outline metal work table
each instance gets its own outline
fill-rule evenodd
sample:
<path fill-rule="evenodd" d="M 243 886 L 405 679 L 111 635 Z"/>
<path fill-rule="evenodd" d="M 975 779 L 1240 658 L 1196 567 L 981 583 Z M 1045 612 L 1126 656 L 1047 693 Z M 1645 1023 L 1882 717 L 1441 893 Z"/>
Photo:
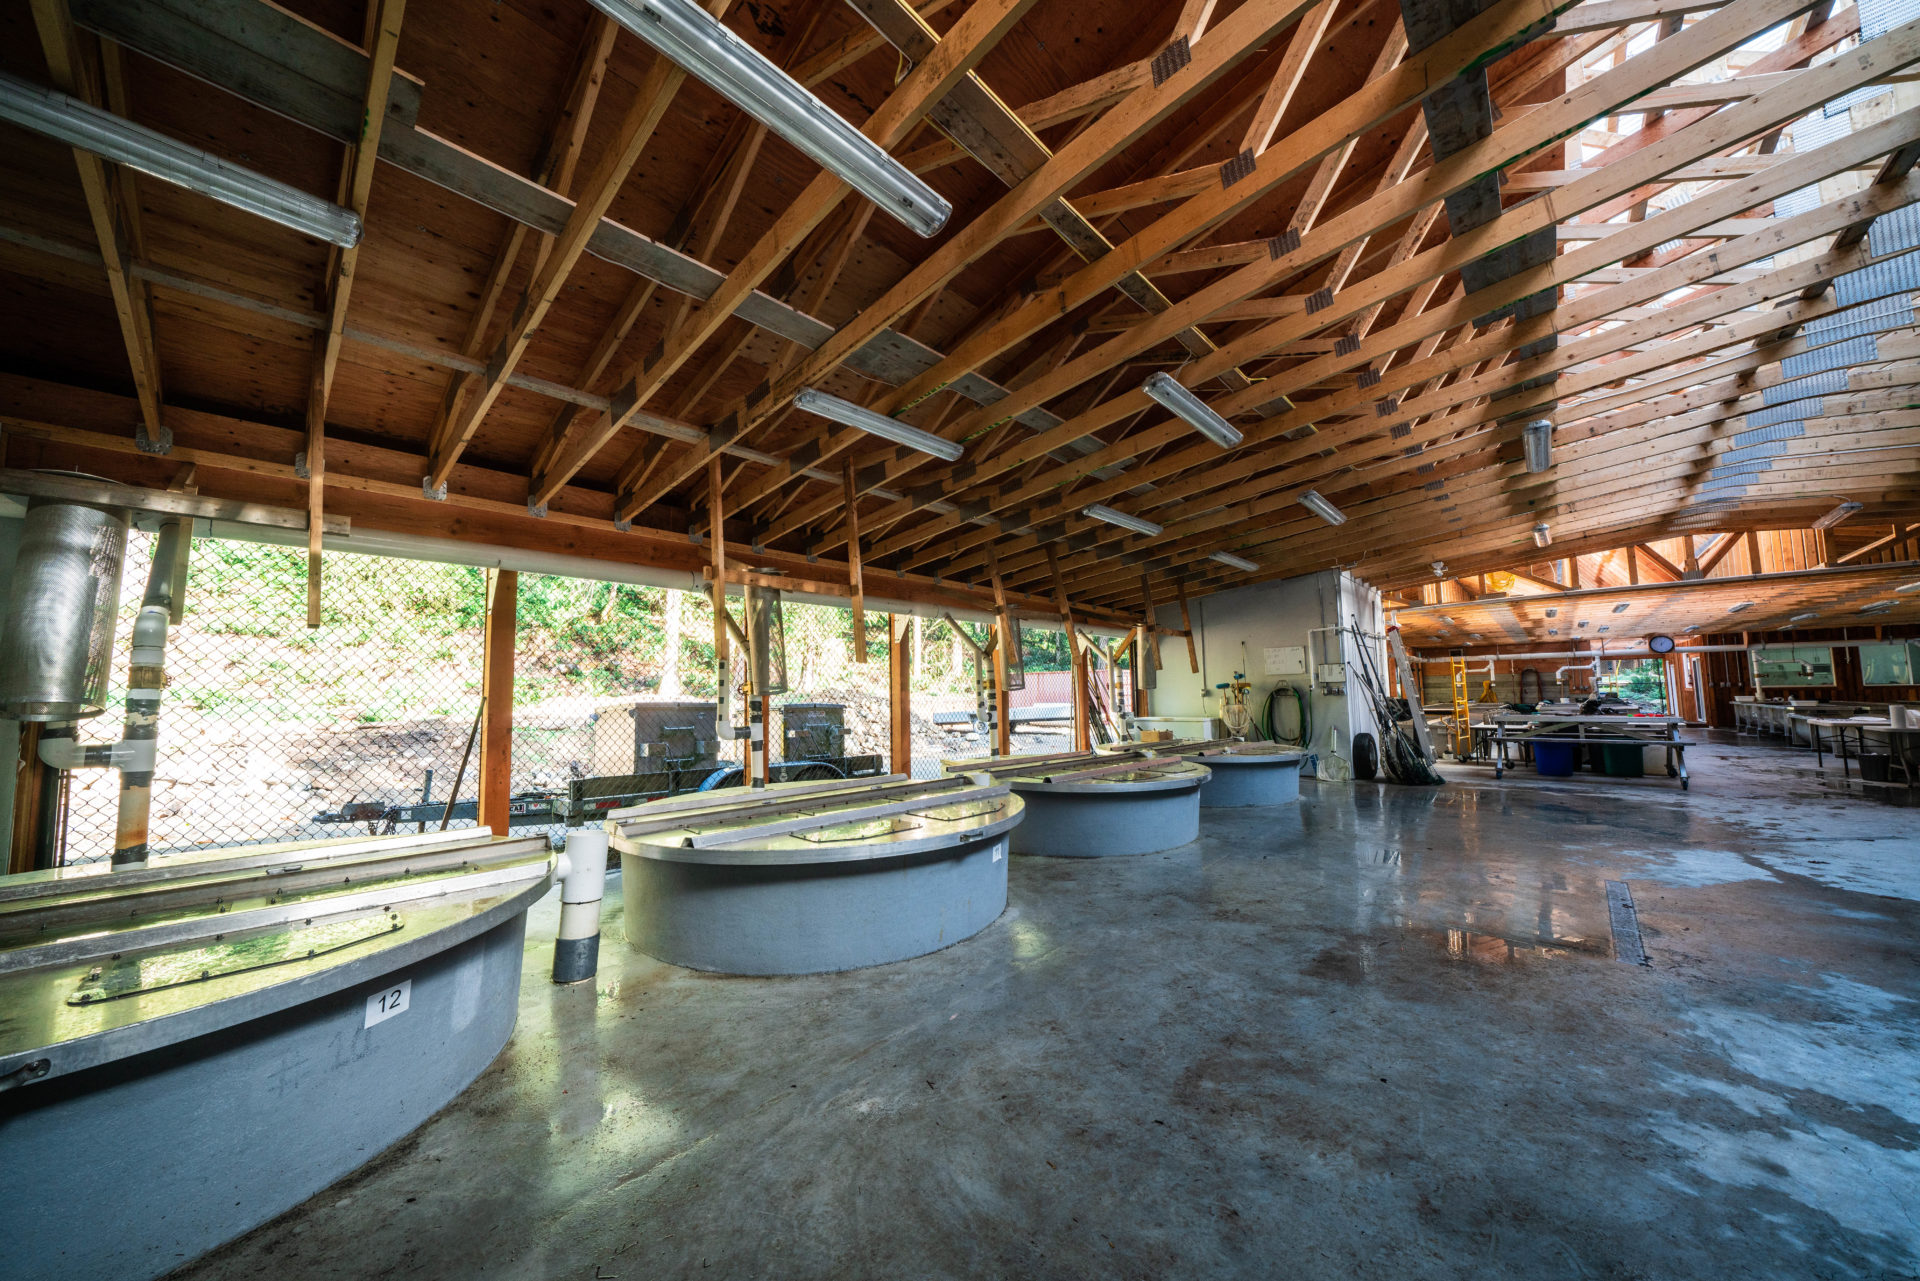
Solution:
<path fill-rule="evenodd" d="M 487 829 L 290 844 L 154 857 L 146 867 L 116 872 L 90 866 L 0 878 L 0 1113 L 0 1161 L 37 1172 L 11 1199 L 8 1262 L 24 1276 L 156 1277 L 283 1212 L 399 1141 L 467 1086 L 504 1046 L 516 1019 L 526 909 L 548 888 L 552 865 L 544 836 L 495 840 Z M 100 1170 L 113 1170 L 112 1209 L 76 1231 L 74 1209 L 100 1200 Z"/>
<path fill-rule="evenodd" d="M 1678 737 L 1685 718 L 1668 716 L 1619 716 L 1564 714 L 1516 714 L 1496 714 L 1487 741 L 1491 746 L 1491 761 L 1498 779 L 1512 763 L 1507 749 L 1513 745 L 1529 746 L 1541 743 L 1557 743 L 1581 746 L 1615 743 L 1631 743 L 1665 748 L 1667 776 L 1678 779 L 1684 791 L 1690 784 L 1683 756 L 1689 741 Z"/>
<path fill-rule="evenodd" d="M 1915 787 L 1914 743 L 1920 742 L 1920 729 L 1894 728 L 1889 719 L 1866 717 L 1842 718 L 1808 717 L 1807 722 L 1818 767 L 1824 769 L 1824 731 L 1831 731 L 1835 740 L 1835 754 L 1842 762 L 1844 778 L 1850 778 L 1845 737 L 1850 730 L 1858 733 L 1859 751 L 1864 755 L 1868 745 L 1866 734 L 1870 731 L 1887 737 L 1891 762 L 1898 765 L 1904 775 L 1909 791 Z"/>
<path fill-rule="evenodd" d="M 1184 845 L 1197 838 L 1200 789 L 1212 776 L 1206 766 L 1183 760 L 1176 753 L 1188 744 L 1169 743 L 1129 744 L 1101 752 L 1067 752 L 944 762 L 946 768 L 1003 783 L 1027 802 L 1026 820 L 1013 836 L 1013 853 L 1070 857 L 1102 857 L 1152 853 Z"/>
<path fill-rule="evenodd" d="M 813 973 L 857 968 L 920 956 L 971 936 L 998 917 L 1006 903 L 1008 835 L 1023 819 L 1024 803 L 1004 785 L 969 777 L 917 780 L 894 774 L 880 779 L 778 784 L 759 789 L 729 789 L 654 801 L 608 815 L 609 842 L 621 854 L 625 931 L 631 946 L 662 961 L 698 970 L 757 975 Z"/>

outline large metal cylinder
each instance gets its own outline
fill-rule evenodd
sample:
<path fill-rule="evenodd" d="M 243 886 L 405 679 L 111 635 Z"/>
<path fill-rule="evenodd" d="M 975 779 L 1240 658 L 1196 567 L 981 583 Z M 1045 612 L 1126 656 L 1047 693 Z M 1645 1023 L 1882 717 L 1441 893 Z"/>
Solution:
<path fill-rule="evenodd" d="M 125 511 L 39 498 L 31 500 L 24 521 L 0 650 L 0 716 L 30 721 L 69 721 L 98 715 L 105 705 L 129 517 Z"/>

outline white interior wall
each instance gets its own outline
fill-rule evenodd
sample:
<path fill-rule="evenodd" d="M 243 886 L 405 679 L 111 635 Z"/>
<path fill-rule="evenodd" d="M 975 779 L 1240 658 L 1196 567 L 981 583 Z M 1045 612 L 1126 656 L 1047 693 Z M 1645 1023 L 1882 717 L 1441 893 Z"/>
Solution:
<path fill-rule="evenodd" d="M 1347 757 L 1353 732 L 1375 732 L 1374 719 L 1350 677 L 1343 693 L 1327 693 L 1312 670 L 1319 663 L 1337 662 L 1351 667 L 1357 658 L 1351 639 L 1328 629 L 1355 624 L 1376 637 L 1381 632 L 1382 616 L 1378 590 L 1341 571 L 1325 571 L 1295 578 L 1231 589 L 1191 601 L 1189 607 L 1202 672 L 1192 674 L 1184 642 L 1179 637 L 1163 637 L 1158 687 L 1151 699 L 1155 715 L 1218 715 L 1221 695 L 1215 686 L 1242 671 L 1252 686 L 1249 702 L 1256 715 L 1272 690 L 1283 684 L 1309 688 L 1313 739 L 1308 749 L 1318 755 L 1326 753 L 1330 726 L 1341 755 Z M 1269 670 L 1268 651 L 1310 647 L 1307 673 L 1289 675 Z M 1180 627 L 1178 605 L 1158 609 L 1158 621 L 1166 627 Z M 1371 641 L 1375 662 L 1385 676 L 1385 653 L 1379 641 Z M 1278 719 L 1291 726 L 1292 710 L 1284 696 Z"/>

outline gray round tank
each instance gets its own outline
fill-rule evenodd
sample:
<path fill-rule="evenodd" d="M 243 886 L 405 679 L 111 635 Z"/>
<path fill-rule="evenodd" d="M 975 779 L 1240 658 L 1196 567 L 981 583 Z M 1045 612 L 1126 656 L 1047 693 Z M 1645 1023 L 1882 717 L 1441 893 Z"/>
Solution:
<path fill-rule="evenodd" d="M 498 1054 L 515 1025 L 527 909 L 548 887 L 551 866 L 543 837 L 493 841 L 485 828 L 162 856 L 142 871 L 98 874 L 62 869 L 0 879 L 0 1061 L 0 1163 L 31 1172 L 0 1209 L 0 1276 L 155 1278 L 298 1204 L 400 1140 L 466 1087 Z"/>
<path fill-rule="evenodd" d="M 128 524 L 126 512 L 65 501 L 33 498 L 25 516 L 9 597 L 4 638 L 0 643 L 0 717 L 29 721 L 70 721 L 98 715 L 105 705 Z"/>
<path fill-rule="evenodd" d="M 1176 848 L 1198 838 L 1200 791 L 1211 775 L 1207 767 L 1183 761 L 1153 762 L 1141 769 L 1080 778 L 1012 777 L 1004 779 L 1027 804 L 1026 820 L 1014 835 L 1013 850 L 1017 854 L 1068 857 L 1136 856 Z"/>
<path fill-rule="evenodd" d="M 779 975 L 840 971 L 908 959 L 960 942 L 994 922 L 1007 905 L 1008 833 L 1022 820 L 1023 802 L 1000 788 L 995 795 L 955 794 L 952 779 L 889 785 L 900 798 L 880 819 L 855 813 L 868 787 L 823 797 L 822 809 L 849 806 L 850 821 L 818 823 L 804 817 L 782 825 L 791 830 L 750 834 L 741 841 L 698 847 L 688 837 L 730 822 L 752 823 L 750 808 L 784 796 L 819 796 L 818 784 L 777 785 L 763 790 L 711 794 L 709 805 L 742 807 L 739 818 L 714 808 L 686 819 L 687 826 L 639 831 L 656 806 L 642 805 L 608 820 L 622 866 L 623 929 L 631 947 L 657 959 L 692 969 L 744 975 Z"/>
<path fill-rule="evenodd" d="M 1304 751 L 1273 744 L 1242 744 L 1223 751 L 1185 757 L 1203 764 L 1211 771 L 1211 779 L 1201 788 L 1200 805 L 1204 808 L 1266 807 L 1295 803 L 1299 798 L 1299 776 Z"/>

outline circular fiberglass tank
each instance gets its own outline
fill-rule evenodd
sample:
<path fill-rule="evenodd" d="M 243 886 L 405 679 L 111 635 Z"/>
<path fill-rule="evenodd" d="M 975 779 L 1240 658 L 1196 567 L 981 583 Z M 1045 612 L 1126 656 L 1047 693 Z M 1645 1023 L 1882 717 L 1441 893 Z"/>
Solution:
<path fill-rule="evenodd" d="M 167 1273 L 303 1202 L 405 1137 L 466 1088 L 496 1058 L 515 1026 L 527 909 L 549 884 L 545 842 L 520 839 L 524 858 L 484 863 L 484 853 L 446 850 L 447 837 L 474 837 L 468 830 L 416 847 L 411 872 L 343 869 L 334 849 L 281 846 L 254 870 L 273 885 L 224 882 L 225 902 L 198 921 L 180 905 L 200 893 L 217 862 L 190 855 L 178 869 L 144 868 L 193 874 L 186 885 L 163 876 L 144 887 L 148 904 L 134 902 L 121 874 L 75 878 L 47 893 L 0 895 L 0 1007 L 14 1012 L 0 1029 L 0 1163 L 34 1174 L 10 1190 L 0 1220 L 8 1276 L 150 1278 Z M 97 930 L 99 908 L 112 915 L 151 913 L 153 923 Z M 319 888 L 325 880 L 366 876 L 343 894 Z M 13 876 L 0 888 L 33 890 Z"/>
<path fill-rule="evenodd" d="M 1023 801 L 1003 789 L 984 799 L 953 801 L 942 795 L 956 780 L 931 780 L 894 801 L 895 813 L 704 847 L 686 845 L 687 828 L 623 835 L 621 817 L 609 820 L 621 858 L 624 932 L 632 947 L 661 961 L 697 970 L 743 975 L 784 975 L 840 971 L 914 958 L 969 938 L 998 918 L 1007 903 L 1008 833 L 1023 821 Z M 756 795 L 779 800 L 783 787 L 801 784 L 762 788 Z M 732 790 L 722 795 L 750 802 L 757 793 Z M 861 795 L 849 790 L 832 803 Z M 625 812 L 642 816 L 648 806 Z"/>
<path fill-rule="evenodd" d="M 1018 854 L 1069 857 L 1137 856 L 1175 848 L 1197 839 L 1201 788 L 1211 776 L 1208 767 L 1184 761 L 1157 761 L 1144 764 L 1140 769 L 1052 781 L 1044 775 L 1004 777 L 1015 793 L 1027 802 L 1027 817 L 1013 836 L 1013 851 Z"/>
<path fill-rule="evenodd" d="M 1204 808 L 1229 808 L 1275 806 L 1298 802 L 1299 778 L 1304 752 L 1274 744 L 1245 744 L 1223 751 L 1186 759 L 1199 761 L 1212 771 L 1212 776 L 1200 791 L 1200 805 Z"/>

